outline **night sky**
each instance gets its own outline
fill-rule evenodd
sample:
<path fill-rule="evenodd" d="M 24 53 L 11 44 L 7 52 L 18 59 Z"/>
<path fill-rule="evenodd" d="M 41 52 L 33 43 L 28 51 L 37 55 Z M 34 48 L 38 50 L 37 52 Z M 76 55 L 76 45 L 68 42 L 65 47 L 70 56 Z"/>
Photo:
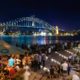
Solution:
<path fill-rule="evenodd" d="M 7 21 L 22 17 L 25 17 L 35 15 L 37 17 L 46 21 L 52 25 L 58 25 L 60 29 L 61 28 L 65 30 L 76 30 L 80 29 L 80 0 L 0 0 L 0 22 L 5 21 Z"/>

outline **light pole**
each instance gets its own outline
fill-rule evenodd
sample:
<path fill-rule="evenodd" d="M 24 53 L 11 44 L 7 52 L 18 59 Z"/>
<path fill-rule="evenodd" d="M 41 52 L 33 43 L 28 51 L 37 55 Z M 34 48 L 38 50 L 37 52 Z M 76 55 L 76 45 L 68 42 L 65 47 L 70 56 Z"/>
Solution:
<path fill-rule="evenodd" d="M 58 42 L 59 30 L 58 26 L 56 26 L 56 43 L 58 43 Z"/>

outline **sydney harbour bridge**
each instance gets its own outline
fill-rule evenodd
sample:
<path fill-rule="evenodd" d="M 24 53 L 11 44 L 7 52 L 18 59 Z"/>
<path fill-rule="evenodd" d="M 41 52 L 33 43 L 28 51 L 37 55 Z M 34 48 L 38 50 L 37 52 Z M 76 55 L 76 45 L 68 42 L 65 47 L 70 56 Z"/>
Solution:
<path fill-rule="evenodd" d="M 51 26 L 53 25 L 51 25 L 45 21 L 42 20 L 38 18 L 32 16 L 30 17 L 26 17 L 18 18 L 14 20 L 9 21 L 1 23 L 0 24 L 0 30 L 2 30 L 4 32 L 8 32 L 12 31 L 13 32 L 17 31 L 24 32 L 30 32 L 28 31 L 33 32 L 46 31 L 53 31 L 51 30 L 55 31 L 55 28 Z"/>

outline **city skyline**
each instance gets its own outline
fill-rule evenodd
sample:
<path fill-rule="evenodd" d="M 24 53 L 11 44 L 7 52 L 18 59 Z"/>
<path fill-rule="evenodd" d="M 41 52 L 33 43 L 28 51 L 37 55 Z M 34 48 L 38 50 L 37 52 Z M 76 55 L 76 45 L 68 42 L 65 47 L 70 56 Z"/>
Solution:
<path fill-rule="evenodd" d="M 80 1 L 76 0 L 77 1 L 73 0 L 69 0 L 71 1 L 67 0 L 44 0 L 45 1 L 41 0 L 33 0 L 35 1 L 31 0 L 1 0 L 0 3 L 0 22 L 3 22 L 16 19 L 17 18 L 30 16 L 34 15 L 39 18 L 43 20 L 48 22 L 50 24 L 54 26 L 55 25 L 56 25 L 65 30 L 76 30 L 80 29 L 80 4 L 79 6 Z"/>

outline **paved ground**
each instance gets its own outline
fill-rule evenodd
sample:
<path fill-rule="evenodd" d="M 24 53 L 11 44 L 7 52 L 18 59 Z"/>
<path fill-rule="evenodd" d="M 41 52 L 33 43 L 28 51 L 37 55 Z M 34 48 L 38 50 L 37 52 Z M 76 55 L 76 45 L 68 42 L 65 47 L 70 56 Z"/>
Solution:
<path fill-rule="evenodd" d="M 3 54 L 8 54 L 15 53 L 13 54 L 18 53 L 23 54 L 24 52 L 25 51 L 20 48 L 13 46 L 10 45 L 4 41 L 0 41 L 0 53 Z"/>

